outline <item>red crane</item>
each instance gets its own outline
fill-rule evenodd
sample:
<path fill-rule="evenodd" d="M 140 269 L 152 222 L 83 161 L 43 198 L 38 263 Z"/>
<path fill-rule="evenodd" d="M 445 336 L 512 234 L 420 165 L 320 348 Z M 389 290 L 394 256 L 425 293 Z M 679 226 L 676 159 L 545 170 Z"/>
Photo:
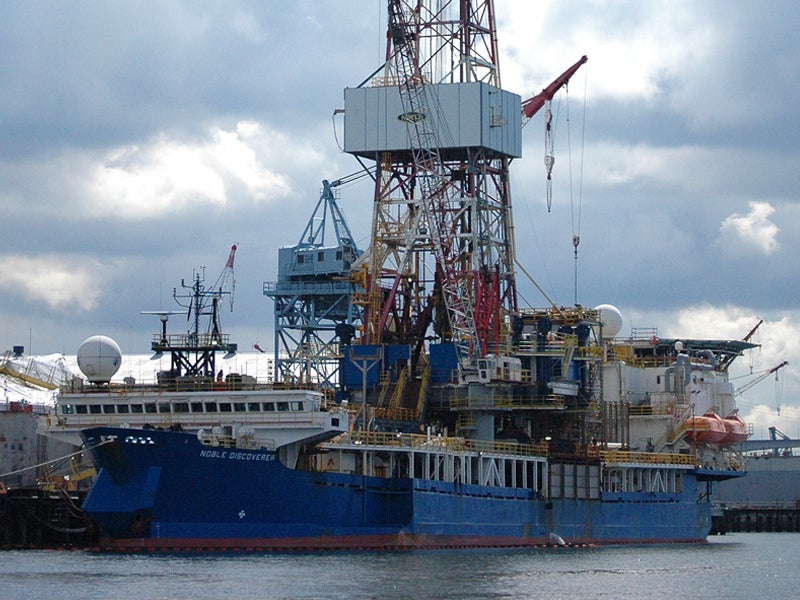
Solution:
<path fill-rule="evenodd" d="M 550 101 L 561 88 L 568 83 L 571 77 L 577 72 L 580 67 L 588 61 L 588 57 L 585 55 L 558 77 L 538 94 L 523 102 L 522 105 L 522 120 L 523 126 L 544 106 L 546 102 Z"/>

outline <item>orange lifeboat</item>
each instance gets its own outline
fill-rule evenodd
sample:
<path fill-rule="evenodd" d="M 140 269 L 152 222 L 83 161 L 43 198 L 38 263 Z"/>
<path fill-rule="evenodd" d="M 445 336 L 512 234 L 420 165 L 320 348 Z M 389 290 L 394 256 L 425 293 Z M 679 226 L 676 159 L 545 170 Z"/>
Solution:
<path fill-rule="evenodd" d="M 748 436 L 747 426 L 744 420 L 740 418 L 735 411 L 723 419 L 723 423 L 726 429 L 726 435 L 718 443 L 722 445 L 733 445 L 738 444 L 746 440 Z"/>
<path fill-rule="evenodd" d="M 718 443 L 725 438 L 728 433 L 722 418 L 712 411 L 710 411 L 701 416 L 693 416 L 688 418 L 685 424 L 686 432 L 686 436 L 690 441 L 700 444 L 714 444 Z"/>

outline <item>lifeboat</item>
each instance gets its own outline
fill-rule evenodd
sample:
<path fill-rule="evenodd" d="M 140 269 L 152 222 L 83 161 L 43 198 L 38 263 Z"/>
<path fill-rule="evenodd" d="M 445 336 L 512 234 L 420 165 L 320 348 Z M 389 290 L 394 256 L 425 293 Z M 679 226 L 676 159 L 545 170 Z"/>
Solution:
<path fill-rule="evenodd" d="M 690 441 L 700 444 L 717 444 L 726 437 L 728 433 L 722 418 L 712 411 L 710 411 L 701 416 L 693 416 L 688 418 L 685 423 L 686 436 Z"/>
<path fill-rule="evenodd" d="M 721 445 L 732 445 L 739 444 L 747 439 L 748 435 L 747 426 L 744 420 L 734 411 L 729 415 L 722 419 L 724 425 L 726 429 L 726 435 L 718 443 Z"/>

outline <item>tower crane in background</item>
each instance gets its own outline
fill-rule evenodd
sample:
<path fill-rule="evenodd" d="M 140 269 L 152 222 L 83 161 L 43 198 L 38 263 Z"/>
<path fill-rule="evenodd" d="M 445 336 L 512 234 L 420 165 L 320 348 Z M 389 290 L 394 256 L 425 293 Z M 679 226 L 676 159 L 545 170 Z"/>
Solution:
<path fill-rule="evenodd" d="M 229 299 L 230 310 L 233 311 L 235 286 L 236 285 L 234 269 L 234 262 L 238 244 L 232 245 L 227 261 L 225 266 L 211 289 L 216 291 L 220 296 L 227 295 Z"/>
<path fill-rule="evenodd" d="M 354 292 L 359 288 L 350 278 L 351 266 L 361 253 L 353 237 L 336 200 L 336 188 L 368 175 L 367 170 L 332 181 L 323 180 L 321 193 L 314 210 L 296 245 L 279 249 L 278 279 L 264 284 L 263 293 L 274 301 L 274 359 L 277 378 L 282 382 L 297 384 L 317 384 L 326 391 L 334 390 L 340 373 L 339 349 L 335 338 L 349 342 L 361 317 L 361 311 L 353 300 Z"/>

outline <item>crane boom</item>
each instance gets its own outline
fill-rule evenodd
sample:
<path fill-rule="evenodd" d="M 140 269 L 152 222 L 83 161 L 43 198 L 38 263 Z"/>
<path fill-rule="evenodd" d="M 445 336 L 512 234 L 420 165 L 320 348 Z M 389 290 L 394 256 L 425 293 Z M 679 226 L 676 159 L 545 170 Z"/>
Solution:
<path fill-rule="evenodd" d="M 569 82 L 570 78 L 577 72 L 580 67 L 588 61 L 588 57 L 585 55 L 570 67 L 539 93 L 522 103 L 522 122 L 523 126 L 544 106 L 547 101 L 551 100 L 560 89 Z"/>
<path fill-rule="evenodd" d="M 744 336 L 743 340 L 745 341 L 749 341 L 751 337 L 755 334 L 757 330 L 763 322 L 763 319 L 760 319 L 756 325 Z"/>
<path fill-rule="evenodd" d="M 230 251 L 226 264 L 212 288 L 218 296 L 229 295 L 230 308 L 233 310 L 235 283 L 234 267 L 235 255 L 237 248 L 237 244 L 233 244 Z"/>
<path fill-rule="evenodd" d="M 759 376 L 740 387 L 735 390 L 735 396 L 738 396 L 750 389 L 763 380 L 779 370 L 783 367 L 789 365 L 788 361 L 783 361 L 783 362 L 763 373 L 759 375 Z"/>

